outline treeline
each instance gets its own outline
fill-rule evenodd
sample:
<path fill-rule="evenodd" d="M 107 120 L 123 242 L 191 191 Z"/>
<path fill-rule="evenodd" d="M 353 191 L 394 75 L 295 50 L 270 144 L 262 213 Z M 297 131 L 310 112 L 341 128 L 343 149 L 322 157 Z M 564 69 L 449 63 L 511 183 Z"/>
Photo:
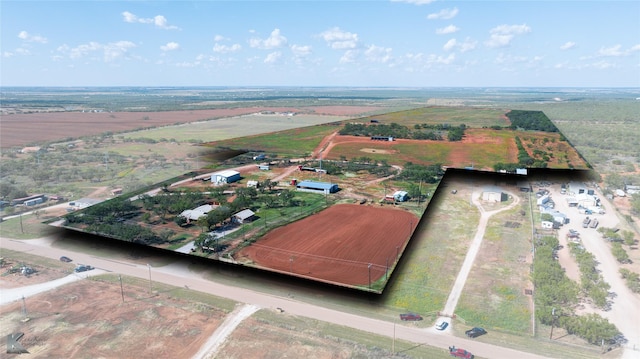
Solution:
<path fill-rule="evenodd" d="M 335 176 L 340 175 L 346 172 L 354 172 L 365 171 L 380 178 L 389 176 L 396 173 L 396 172 L 392 166 L 388 164 L 386 160 L 378 160 L 365 156 L 353 158 L 349 160 L 342 155 L 340 161 L 323 160 L 321 164 L 319 161 L 308 161 L 304 163 L 304 166 L 319 168 L 320 167 L 328 173 Z"/>
<path fill-rule="evenodd" d="M 512 110 L 506 114 L 511 123 L 510 129 L 518 129 L 538 131 L 549 132 L 558 132 L 557 128 L 547 116 L 541 111 Z"/>
<path fill-rule="evenodd" d="M 459 141 L 463 138 L 466 127 L 464 124 L 457 126 L 451 126 L 447 124 L 430 125 L 428 124 L 415 124 L 413 130 L 407 127 L 396 123 L 386 124 L 375 124 L 347 123 L 339 132 L 340 135 L 348 135 L 368 137 L 373 136 L 380 136 L 407 139 L 426 140 L 435 140 L 439 141 L 444 139 L 441 133 L 446 131 L 447 135 L 446 138 L 450 141 Z"/>
<path fill-rule="evenodd" d="M 557 249 L 559 243 L 557 237 L 545 236 L 536 240 L 536 244 L 532 278 L 535 289 L 536 316 L 542 324 L 555 326 L 564 328 L 568 333 L 573 334 L 586 340 L 591 344 L 600 345 L 603 341 L 607 343 L 613 343 L 620 334 L 619 330 L 606 319 L 596 314 L 590 314 L 582 316 L 575 315 L 573 309 L 577 303 L 577 299 L 580 289 L 578 285 L 567 277 L 563 269 L 554 257 L 554 253 Z"/>
<path fill-rule="evenodd" d="M 505 163 L 499 162 L 493 165 L 495 172 L 505 171 L 511 173 L 515 172 L 519 168 L 547 168 L 547 161 L 543 159 L 535 159 L 531 157 L 522 142 L 520 138 L 516 135 L 515 141 L 518 151 L 518 163 Z"/>
<path fill-rule="evenodd" d="M 410 181 L 417 182 L 422 181 L 426 183 L 435 183 L 439 181 L 442 177 L 444 173 L 440 164 L 428 165 L 420 165 L 409 162 L 404 165 L 402 172 L 397 176 L 397 179 Z"/>

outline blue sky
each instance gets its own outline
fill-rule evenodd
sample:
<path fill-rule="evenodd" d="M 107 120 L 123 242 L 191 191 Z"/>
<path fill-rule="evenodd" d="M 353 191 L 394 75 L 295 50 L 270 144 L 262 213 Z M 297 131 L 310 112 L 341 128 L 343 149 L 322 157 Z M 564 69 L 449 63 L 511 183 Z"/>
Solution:
<path fill-rule="evenodd" d="M 448 87 L 640 87 L 640 1 L 631 0 L 615 1 L 448 1 L 410 0 L 330 1 L 55 1 L 3 0 L 0 4 L 0 86 L 337 86 Z"/>

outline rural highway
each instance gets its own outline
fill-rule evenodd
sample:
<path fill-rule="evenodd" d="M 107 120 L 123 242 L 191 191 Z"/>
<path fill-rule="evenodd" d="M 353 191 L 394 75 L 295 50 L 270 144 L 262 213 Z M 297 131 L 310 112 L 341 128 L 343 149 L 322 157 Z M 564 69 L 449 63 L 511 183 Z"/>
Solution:
<path fill-rule="evenodd" d="M 446 333 L 437 332 L 429 328 L 422 329 L 338 311 L 299 301 L 292 298 L 275 296 L 248 289 L 230 286 L 203 279 L 194 273 L 190 273 L 186 265 L 175 264 L 165 267 L 151 268 L 152 282 L 159 282 L 210 294 L 226 298 L 258 308 L 282 308 L 289 314 L 311 318 L 388 337 L 390 342 L 395 338 L 422 345 L 437 347 L 445 350 L 452 345 L 463 348 L 480 357 L 489 358 L 504 358 L 537 359 L 546 357 L 464 338 L 454 337 Z M 60 249 L 50 246 L 51 240 L 44 239 L 24 241 L 0 237 L 0 247 L 44 257 L 56 259 L 63 255 L 70 256 L 77 262 L 90 264 L 101 270 L 144 279 L 149 279 L 149 268 L 145 265 L 141 265 L 119 260 L 113 260 L 97 257 L 90 254 Z M 21 298 L 23 294 L 14 294 Z M 208 341 L 209 345 L 215 344 Z"/>

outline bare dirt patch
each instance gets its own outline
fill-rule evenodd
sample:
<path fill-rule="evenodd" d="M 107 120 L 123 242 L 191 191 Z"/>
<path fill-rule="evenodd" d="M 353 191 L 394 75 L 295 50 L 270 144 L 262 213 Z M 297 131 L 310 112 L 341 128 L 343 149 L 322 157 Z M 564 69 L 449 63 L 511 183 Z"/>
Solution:
<path fill-rule="evenodd" d="M 236 259 L 274 270 L 333 283 L 365 286 L 385 276 L 407 243 L 417 224 L 419 218 L 407 211 L 387 207 L 340 204 L 331 207 L 319 213 L 272 231 L 250 246 L 240 251 Z"/>
<path fill-rule="evenodd" d="M 96 135 L 106 132 L 124 132 L 138 129 L 164 126 L 176 124 L 244 115 L 263 111 L 282 112 L 291 112 L 311 114 L 342 116 L 358 115 L 380 109 L 380 107 L 370 106 L 319 106 L 314 107 L 288 108 L 260 107 L 179 111 L 143 112 L 70 112 L 16 114 L 2 115 L 2 131 L 0 135 L 0 147 L 7 148 L 42 142 Z"/>
<path fill-rule="evenodd" d="M 194 355 L 220 323 L 225 314 L 220 310 L 201 303 L 196 303 L 174 298 L 163 292 L 152 297 L 143 288 L 125 285 L 125 300 L 123 304 L 119 284 L 92 280 L 83 280 L 26 299 L 26 307 L 29 320 L 25 322 L 22 310 L 23 303 L 14 303 L 0 308 L 0 327 L 3 335 L 18 332 L 26 333 L 20 342 L 30 351 L 29 358 L 69 358 L 73 357 L 112 358 L 161 358 L 165 357 L 188 358 Z"/>

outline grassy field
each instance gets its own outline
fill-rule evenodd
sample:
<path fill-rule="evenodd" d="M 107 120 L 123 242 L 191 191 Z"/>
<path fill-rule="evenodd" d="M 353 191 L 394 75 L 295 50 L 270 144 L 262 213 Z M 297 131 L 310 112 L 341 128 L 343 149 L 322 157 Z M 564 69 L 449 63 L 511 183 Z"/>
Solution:
<path fill-rule="evenodd" d="M 476 229 L 464 223 L 477 223 L 479 215 L 476 209 L 469 204 L 470 197 L 460 192 L 455 195 L 443 191 L 442 195 L 431 201 L 428 213 L 415 233 L 411 243 L 404 254 L 401 263 L 394 273 L 395 278 L 386 293 L 384 305 L 399 310 L 414 311 L 428 315 L 431 319 L 435 319 L 436 313 L 444 308 L 445 303 L 467 251 L 469 243 Z"/>
<path fill-rule="evenodd" d="M 411 110 L 394 112 L 381 115 L 372 116 L 369 118 L 374 119 L 387 123 L 396 123 L 411 127 L 416 124 L 421 124 L 425 123 L 434 124 L 447 124 L 457 126 L 464 124 L 468 127 L 477 128 L 496 126 L 505 126 L 509 124 L 507 120 L 503 117 L 507 110 L 495 109 L 467 107 L 425 107 Z"/>
<path fill-rule="evenodd" d="M 320 125 L 300 128 L 261 135 L 251 136 L 222 141 L 208 143 L 207 146 L 214 147 L 227 147 L 237 149 L 258 150 L 270 153 L 279 153 L 285 155 L 298 156 L 302 157 L 310 155 L 313 150 L 319 145 L 321 140 L 326 136 L 339 129 L 339 127 L 330 125 Z"/>
<path fill-rule="evenodd" d="M 223 140 L 283 131 L 296 128 L 311 126 L 345 120 L 348 116 L 326 116 L 302 114 L 291 117 L 280 115 L 255 115 L 250 115 L 184 124 L 175 126 L 170 126 L 128 133 L 120 136 L 127 139 L 142 138 L 147 138 L 159 141 L 165 139 L 175 142 L 186 142 L 199 143 Z"/>

